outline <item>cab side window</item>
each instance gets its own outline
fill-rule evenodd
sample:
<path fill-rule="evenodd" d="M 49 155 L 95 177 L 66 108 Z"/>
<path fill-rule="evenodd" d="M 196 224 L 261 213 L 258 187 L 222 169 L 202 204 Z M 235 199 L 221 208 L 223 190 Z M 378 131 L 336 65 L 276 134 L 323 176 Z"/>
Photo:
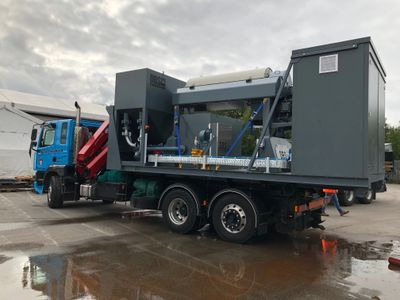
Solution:
<path fill-rule="evenodd" d="M 61 133 L 61 139 L 60 143 L 62 144 L 66 144 L 67 136 L 67 128 L 68 124 L 69 123 L 65 122 L 62 124 Z"/>
<path fill-rule="evenodd" d="M 42 138 L 41 145 L 43 147 L 49 146 L 53 145 L 55 136 L 55 129 L 53 128 L 45 128 L 44 131 Z"/>

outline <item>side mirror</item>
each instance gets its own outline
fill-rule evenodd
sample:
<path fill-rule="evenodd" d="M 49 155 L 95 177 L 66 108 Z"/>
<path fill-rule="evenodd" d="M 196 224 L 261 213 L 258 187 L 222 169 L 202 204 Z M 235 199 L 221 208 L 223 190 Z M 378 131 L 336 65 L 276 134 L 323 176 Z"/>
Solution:
<path fill-rule="evenodd" d="M 31 132 L 31 141 L 36 141 L 37 135 L 37 129 L 35 128 L 33 128 Z"/>
<path fill-rule="evenodd" d="M 31 154 L 32 150 L 37 151 L 35 150 L 37 149 L 33 148 L 37 146 L 37 142 L 35 141 L 31 141 L 31 143 L 29 149 L 29 155 L 31 158 Z"/>

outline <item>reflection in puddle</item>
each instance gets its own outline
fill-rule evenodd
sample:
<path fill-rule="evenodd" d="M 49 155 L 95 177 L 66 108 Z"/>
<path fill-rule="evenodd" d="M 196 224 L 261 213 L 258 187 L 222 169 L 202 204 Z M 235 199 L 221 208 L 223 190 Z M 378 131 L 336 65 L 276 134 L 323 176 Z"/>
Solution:
<path fill-rule="evenodd" d="M 25 267 L 26 263 L 29 263 L 29 258 L 25 256 L 16 256 L 18 257 L 10 258 L 3 262 L 0 266 L 1 273 L 0 276 L 1 292 L 0 290 L 1 299 L 30 299 L 34 298 L 39 299 L 46 299 L 48 298 L 42 289 L 38 291 L 35 287 L 35 285 L 28 281 L 24 278 L 26 269 Z M 45 281 L 43 284 L 45 286 L 49 283 Z"/>
<path fill-rule="evenodd" d="M 80 299 L 206 299 L 259 298 L 277 299 L 310 298 L 353 298 L 370 299 L 375 296 L 384 299 L 395 299 L 400 293 L 400 272 L 388 269 L 387 258 L 393 247 L 392 243 L 367 242 L 356 244 L 328 237 L 320 237 L 316 235 L 277 236 L 245 246 L 226 243 L 206 236 L 179 236 L 164 232 L 154 239 L 132 236 L 94 242 L 85 246 L 72 248 L 67 254 L 33 255 L 29 257 L 8 253 L 0 256 L 0 281 L 4 299 L 23 298 Z"/>

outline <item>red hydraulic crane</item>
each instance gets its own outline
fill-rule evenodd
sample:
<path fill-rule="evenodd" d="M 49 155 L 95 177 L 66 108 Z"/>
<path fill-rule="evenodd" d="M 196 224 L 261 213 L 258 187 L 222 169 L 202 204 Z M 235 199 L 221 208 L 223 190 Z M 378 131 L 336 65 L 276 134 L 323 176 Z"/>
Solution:
<path fill-rule="evenodd" d="M 77 173 L 83 177 L 90 179 L 95 178 L 106 166 L 107 155 L 108 149 L 107 145 L 109 121 L 107 119 L 96 131 L 86 144 L 82 147 L 77 156 L 77 164 L 76 169 Z"/>

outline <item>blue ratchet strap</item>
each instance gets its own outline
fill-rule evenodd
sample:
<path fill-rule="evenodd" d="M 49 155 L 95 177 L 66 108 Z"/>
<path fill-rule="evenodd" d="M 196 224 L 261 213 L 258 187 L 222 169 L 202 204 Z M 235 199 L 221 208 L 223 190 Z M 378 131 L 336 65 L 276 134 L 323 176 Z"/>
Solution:
<path fill-rule="evenodd" d="M 264 106 L 264 102 L 260 104 L 260 105 L 256 110 L 252 112 L 252 114 L 249 119 L 245 126 L 242 129 L 229 149 L 226 153 L 225 156 L 229 156 L 243 136 L 246 131 L 249 127 L 250 125 L 252 129 L 253 121 L 254 119 Z"/>

